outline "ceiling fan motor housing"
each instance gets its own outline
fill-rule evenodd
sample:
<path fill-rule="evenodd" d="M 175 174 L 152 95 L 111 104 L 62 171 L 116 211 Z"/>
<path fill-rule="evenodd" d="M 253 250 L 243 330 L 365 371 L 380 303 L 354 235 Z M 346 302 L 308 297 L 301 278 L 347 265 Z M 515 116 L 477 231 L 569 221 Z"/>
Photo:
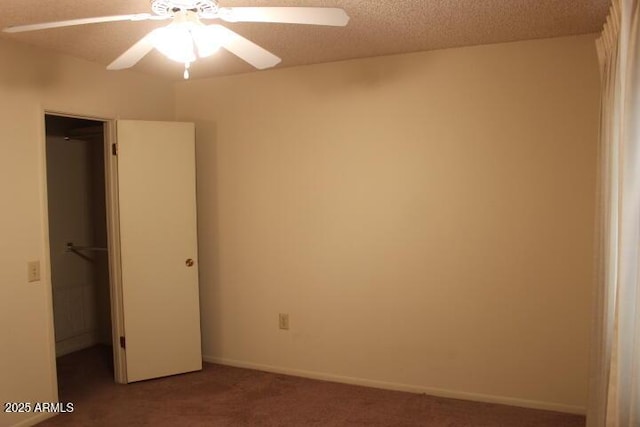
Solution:
<path fill-rule="evenodd" d="M 198 16 L 206 18 L 212 18 L 217 16 L 219 8 L 217 0 L 152 0 L 151 5 L 152 11 L 159 16 L 172 16 L 179 11 L 192 11 L 198 14 Z"/>

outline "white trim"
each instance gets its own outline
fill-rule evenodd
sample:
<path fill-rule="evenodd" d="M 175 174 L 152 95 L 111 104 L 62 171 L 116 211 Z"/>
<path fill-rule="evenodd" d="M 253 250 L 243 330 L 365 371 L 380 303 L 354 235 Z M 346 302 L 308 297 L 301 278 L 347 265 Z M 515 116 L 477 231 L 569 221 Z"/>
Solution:
<path fill-rule="evenodd" d="M 120 236 L 119 209 L 118 182 L 118 158 L 112 154 L 112 144 L 117 144 L 117 120 L 111 120 L 105 123 L 105 136 L 104 157 L 105 165 L 107 238 L 109 251 L 109 272 L 112 330 L 112 344 L 114 363 L 114 377 L 116 383 L 126 384 L 128 380 L 126 366 L 126 352 L 120 345 L 120 337 L 125 335 L 123 307 L 121 267 Z"/>
<path fill-rule="evenodd" d="M 431 395 L 440 397 L 506 405 L 581 415 L 585 415 L 586 411 L 585 407 L 548 402 L 523 399 L 511 397 L 490 395 L 427 387 L 344 376 L 326 373 L 281 367 L 203 355 L 203 359 L 205 362 L 288 375 L 320 380 L 391 390 Z"/>
<path fill-rule="evenodd" d="M 48 205 L 48 190 L 46 148 L 46 118 L 47 110 L 41 106 L 40 115 L 39 138 L 39 152 L 38 152 L 40 167 L 40 191 L 41 213 L 42 236 L 43 240 L 42 251 L 41 275 L 42 285 L 46 287 L 45 292 L 45 307 L 47 318 L 47 342 L 51 392 L 51 397 L 53 401 L 58 401 L 58 395 L 55 331 L 53 300 L 53 286 L 51 276 L 50 239 L 49 214 Z"/>
<path fill-rule="evenodd" d="M 57 413 L 41 413 L 24 420 L 12 425 L 11 427 L 26 427 L 33 426 L 57 415 Z"/>

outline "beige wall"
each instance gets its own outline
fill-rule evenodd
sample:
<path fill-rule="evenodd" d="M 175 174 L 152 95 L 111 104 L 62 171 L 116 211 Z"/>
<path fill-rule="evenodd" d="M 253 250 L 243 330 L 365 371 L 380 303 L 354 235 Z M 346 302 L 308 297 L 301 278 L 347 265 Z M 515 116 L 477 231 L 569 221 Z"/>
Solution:
<path fill-rule="evenodd" d="M 51 289 L 44 261 L 48 256 L 45 244 L 46 232 L 45 172 L 44 163 L 44 109 L 107 118 L 115 118 L 171 120 L 174 114 L 174 97 L 170 86 L 164 81 L 130 72 L 108 72 L 101 66 L 67 57 L 51 54 L 0 39 L 0 155 L 0 193 L 3 199 L 0 214 L 0 345 L 0 402 L 15 401 L 37 402 L 55 400 L 54 378 L 53 331 L 50 305 Z M 38 283 L 26 283 L 27 263 L 31 260 L 41 260 L 43 264 L 43 280 Z M 0 426 L 12 425 L 29 419 L 33 414 L 17 416 L 0 413 Z"/>
<path fill-rule="evenodd" d="M 177 120 L 196 121 L 203 350 L 209 360 L 358 383 L 462 397 L 579 412 L 586 404 L 588 341 L 598 109 L 598 72 L 592 35 L 446 50 L 287 69 L 177 84 Z M 291 331 L 277 330 L 278 312 L 290 313 Z"/>

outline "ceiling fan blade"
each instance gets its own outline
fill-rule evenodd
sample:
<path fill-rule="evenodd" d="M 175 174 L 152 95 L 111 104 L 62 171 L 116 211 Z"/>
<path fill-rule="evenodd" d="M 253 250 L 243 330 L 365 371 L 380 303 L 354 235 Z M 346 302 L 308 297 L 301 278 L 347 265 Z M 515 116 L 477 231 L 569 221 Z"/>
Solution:
<path fill-rule="evenodd" d="M 136 64 L 154 48 L 152 41 L 151 43 L 153 31 L 151 31 L 110 64 L 107 67 L 108 70 L 119 70 L 129 68 Z"/>
<path fill-rule="evenodd" d="M 209 25 L 215 29 L 220 35 L 220 45 L 224 48 L 258 69 L 264 69 L 272 67 L 281 62 L 280 58 L 251 41 L 228 29 L 220 25 Z"/>
<path fill-rule="evenodd" d="M 133 21 L 156 20 L 167 19 L 167 17 L 145 13 L 140 14 L 122 15 L 77 19 L 45 23 L 24 25 L 7 27 L 2 30 L 3 32 L 12 33 L 32 31 L 56 28 L 73 26 L 89 24 L 110 22 L 123 21 Z"/>
<path fill-rule="evenodd" d="M 309 7 L 233 7 L 229 8 L 221 8 L 219 16 L 222 19 L 229 22 L 256 22 L 279 23 L 302 24 L 334 26 L 346 26 L 350 18 L 343 9 L 337 8 Z"/>

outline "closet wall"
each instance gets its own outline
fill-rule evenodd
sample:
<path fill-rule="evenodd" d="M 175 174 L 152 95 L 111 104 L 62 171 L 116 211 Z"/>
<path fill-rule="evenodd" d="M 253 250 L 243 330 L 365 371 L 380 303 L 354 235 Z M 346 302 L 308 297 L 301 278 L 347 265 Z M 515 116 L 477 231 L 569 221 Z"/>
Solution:
<path fill-rule="evenodd" d="M 74 119 L 48 117 L 47 122 L 47 172 L 53 295 L 56 348 L 56 355 L 60 356 L 98 343 L 111 344 L 111 330 L 109 294 L 108 259 L 106 252 L 94 251 L 73 252 L 66 249 L 67 241 L 79 246 L 106 247 L 106 229 L 105 206 L 103 140 L 101 126 L 84 131 L 85 136 L 66 138 L 62 135 L 67 128 L 73 131 Z"/>

